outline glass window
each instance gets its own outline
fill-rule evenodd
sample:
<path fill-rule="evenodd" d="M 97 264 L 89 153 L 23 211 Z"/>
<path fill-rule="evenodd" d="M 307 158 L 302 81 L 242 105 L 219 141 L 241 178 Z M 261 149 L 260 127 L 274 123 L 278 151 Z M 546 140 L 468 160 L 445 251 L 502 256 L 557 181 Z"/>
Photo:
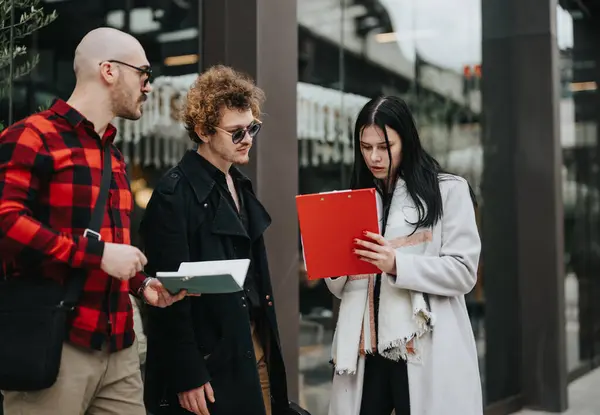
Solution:
<path fill-rule="evenodd" d="M 600 336 L 596 326 L 600 309 L 597 305 L 598 280 L 596 276 L 600 270 L 600 236 L 598 232 L 600 207 L 598 153 L 598 138 L 597 81 L 598 55 L 591 39 L 597 39 L 597 25 L 594 20 L 583 17 L 579 11 L 559 9 L 557 30 L 561 61 L 561 136 L 563 148 L 563 183 L 565 250 L 565 302 L 567 369 L 574 378 L 594 366 L 594 361 L 600 353 Z"/>
<path fill-rule="evenodd" d="M 105 26 L 113 27 L 130 33 L 138 39 L 144 48 L 153 70 L 153 91 L 145 105 L 143 118 L 139 121 L 113 120 L 118 130 L 117 143 L 129 164 L 130 174 L 135 201 L 132 234 L 133 243 L 138 244 L 137 227 L 154 182 L 168 168 L 176 163 L 191 144 L 176 117 L 182 95 L 179 91 L 187 89 L 198 72 L 200 36 L 199 19 L 201 2 L 185 0 L 175 2 L 137 1 L 127 10 L 122 2 L 95 0 L 84 2 L 59 1 L 48 3 L 43 7 L 49 11 L 56 10 L 59 16 L 55 21 L 30 37 L 29 50 L 40 55 L 39 63 L 29 75 L 16 81 L 13 95 L 14 103 L 14 119 L 19 120 L 42 108 L 48 108 L 55 97 L 68 99 L 75 85 L 75 78 L 73 70 L 73 57 L 76 46 L 86 33 L 96 27 Z M 0 105 L 0 114 L 8 114 L 7 100 L 1 100 Z"/>

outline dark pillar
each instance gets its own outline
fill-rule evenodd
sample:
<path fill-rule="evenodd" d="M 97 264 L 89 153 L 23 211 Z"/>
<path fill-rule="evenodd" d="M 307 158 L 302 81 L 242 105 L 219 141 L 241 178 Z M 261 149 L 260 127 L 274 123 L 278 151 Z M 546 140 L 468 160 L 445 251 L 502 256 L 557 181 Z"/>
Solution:
<path fill-rule="evenodd" d="M 559 65 L 556 35 L 556 0 L 482 0 L 483 38 L 483 74 L 482 81 L 484 122 L 483 243 L 484 276 L 486 295 L 486 386 L 489 404 L 521 393 L 525 406 L 548 411 L 561 411 L 567 408 L 567 379 L 565 357 L 564 282 L 563 245 L 563 214 L 560 170 L 562 165 L 559 122 Z"/>
<path fill-rule="evenodd" d="M 273 221 L 266 238 L 279 323 L 287 369 L 290 397 L 296 400 L 298 389 L 298 347 L 299 318 L 298 292 L 299 286 L 298 263 L 298 233 L 295 200 L 298 184 L 298 162 L 296 130 L 297 37 L 296 2 L 289 0 L 204 0 L 204 22 L 203 26 L 204 54 L 202 61 L 205 67 L 220 63 L 242 70 L 255 78 L 259 86 L 264 89 L 267 99 L 264 109 L 263 127 L 253 150 L 252 161 L 245 171 L 253 180 L 260 199 L 272 216 Z"/>

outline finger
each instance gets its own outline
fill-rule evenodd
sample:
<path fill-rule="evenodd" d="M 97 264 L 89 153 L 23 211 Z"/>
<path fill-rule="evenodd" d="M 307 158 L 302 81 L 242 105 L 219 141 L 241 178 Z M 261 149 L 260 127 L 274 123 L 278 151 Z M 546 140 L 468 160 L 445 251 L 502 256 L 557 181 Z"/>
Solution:
<path fill-rule="evenodd" d="M 126 281 L 130 279 L 131 277 L 131 269 L 127 269 L 129 270 L 122 272 L 119 278 L 122 281 Z"/>
<path fill-rule="evenodd" d="M 171 299 L 172 303 L 177 302 L 181 300 L 187 296 L 188 295 L 186 291 L 182 291 L 177 294 L 177 295 L 173 297 L 172 295 Z"/>
<path fill-rule="evenodd" d="M 142 293 L 142 294 L 144 298 L 147 303 L 153 306 L 157 306 L 158 298 L 157 292 L 153 290 L 146 287 Z"/>
<path fill-rule="evenodd" d="M 197 402 L 199 413 L 198 411 L 198 415 L 210 415 L 207 405 L 205 397 L 205 394 L 203 390 L 200 390 L 200 394 L 197 398 Z"/>
<path fill-rule="evenodd" d="M 356 239 L 355 242 L 358 245 L 368 249 L 372 251 L 379 252 L 383 252 L 384 248 L 381 245 L 366 241 L 358 239 Z"/>
<path fill-rule="evenodd" d="M 147 259 L 143 252 L 137 248 L 136 249 L 136 255 L 140 262 L 141 262 L 143 266 L 147 264 Z"/>
<path fill-rule="evenodd" d="M 364 257 L 359 257 L 359 261 L 360 260 L 364 262 L 367 262 L 376 266 L 378 261 L 368 258 Z"/>
<path fill-rule="evenodd" d="M 163 307 L 169 304 L 169 300 L 168 300 L 167 296 L 164 291 L 159 289 L 158 291 L 157 289 L 158 298 L 158 302 L 161 307 Z"/>
<path fill-rule="evenodd" d="M 370 258 L 368 259 L 378 260 L 382 259 L 382 258 L 381 254 L 375 252 L 364 250 L 355 249 L 354 252 L 357 255 L 361 257 Z"/>
<path fill-rule="evenodd" d="M 210 412 L 207 405 L 206 400 L 203 401 L 203 406 L 200 406 L 200 410 L 199 415 L 210 415 Z"/>
<path fill-rule="evenodd" d="M 205 390 L 206 396 L 211 403 L 215 403 L 214 392 L 210 383 L 207 383 L 205 386 Z"/>
<path fill-rule="evenodd" d="M 205 388 L 201 387 L 197 389 L 196 388 L 194 395 L 195 400 L 196 398 L 196 403 L 198 406 L 198 415 L 210 415 L 210 412 L 208 410 L 208 406 L 206 402 L 206 398 L 204 396 L 204 389 Z"/>
<path fill-rule="evenodd" d="M 386 239 L 381 235 L 379 234 L 366 231 L 365 234 L 366 237 L 373 240 L 378 244 L 382 246 L 384 246 L 388 245 L 388 243 Z"/>
<path fill-rule="evenodd" d="M 186 394 L 180 394 L 179 396 L 180 406 L 186 410 L 190 412 L 192 412 L 191 411 L 188 399 Z"/>
<path fill-rule="evenodd" d="M 189 394 L 185 393 L 187 394 L 183 394 L 182 399 L 183 402 L 182 407 L 188 411 L 191 412 L 193 412 L 192 408 L 191 401 Z"/>
<path fill-rule="evenodd" d="M 199 398 L 194 394 L 190 396 L 190 406 L 188 410 L 193 413 L 197 415 L 203 415 L 199 403 Z"/>
<path fill-rule="evenodd" d="M 143 269 L 143 265 L 141 261 L 142 260 L 138 260 L 137 262 L 136 260 L 136 272 L 141 272 Z"/>

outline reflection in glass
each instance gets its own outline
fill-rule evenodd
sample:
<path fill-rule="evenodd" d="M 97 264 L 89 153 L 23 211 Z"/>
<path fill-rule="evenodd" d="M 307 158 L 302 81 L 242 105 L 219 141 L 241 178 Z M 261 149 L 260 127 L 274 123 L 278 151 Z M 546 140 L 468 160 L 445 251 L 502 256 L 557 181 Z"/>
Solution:
<path fill-rule="evenodd" d="M 591 346 L 584 324 L 592 315 L 589 311 L 589 283 L 594 267 L 594 242 L 597 238 L 593 223 L 597 222 L 598 206 L 598 192 L 594 186 L 593 165 L 597 163 L 594 151 L 588 151 L 596 144 L 595 123 L 586 117 L 584 109 L 587 101 L 593 92 L 587 91 L 576 81 L 580 76 L 588 76 L 575 68 L 581 67 L 579 53 L 574 46 L 573 19 L 568 12 L 559 7 L 557 14 L 558 39 L 560 58 L 561 99 L 560 104 L 561 139 L 563 151 L 562 185 L 564 209 L 564 274 L 566 357 L 567 369 L 570 373 L 576 370 L 586 361 L 586 347 Z"/>

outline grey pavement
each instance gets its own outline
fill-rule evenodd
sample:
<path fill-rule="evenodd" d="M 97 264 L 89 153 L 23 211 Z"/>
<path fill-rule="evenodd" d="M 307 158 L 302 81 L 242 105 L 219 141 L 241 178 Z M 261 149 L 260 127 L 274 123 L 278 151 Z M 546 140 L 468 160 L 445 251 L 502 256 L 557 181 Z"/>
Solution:
<path fill-rule="evenodd" d="M 576 380 L 569 385 L 569 409 L 562 415 L 596 415 L 600 414 L 600 394 L 597 392 L 600 391 L 600 369 L 596 369 L 590 373 Z M 526 410 L 518 412 L 514 415 L 533 415 L 550 414 L 547 412 Z"/>

